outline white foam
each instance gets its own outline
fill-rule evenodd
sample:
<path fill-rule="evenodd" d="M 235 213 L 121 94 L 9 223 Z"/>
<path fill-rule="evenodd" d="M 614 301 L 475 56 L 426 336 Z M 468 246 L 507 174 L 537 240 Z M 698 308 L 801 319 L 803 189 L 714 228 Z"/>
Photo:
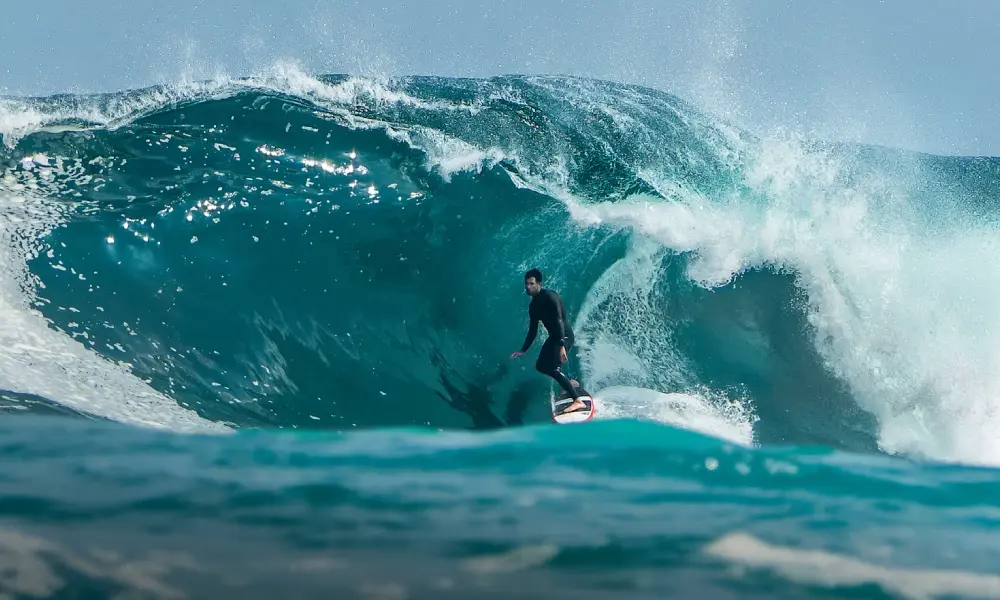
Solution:
<path fill-rule="evenodd" d="M 830 588 L 851 587 L 874 584 L 886 591 L 914 600 L 948 597 L 1000 598 L 1000 576 L 955 570 L 890 567 L 866 563 L 859 559 L 819 550 L 771 545 L 745 533 L 733 533 L 716 540 L 704 549 L 708 555 L 750 568 L 772 571 L 789 580 L 800 584 Z"/>
<path fill-rule="evenodd" d="M 675 347 L 670 333 L 673 329 L 672 315 L 665 313 L 657 300 L 656 281 L 661 275 L 660 268 L 663 246 L 644 239 L 637 239 L 625 257 L 606 269 L 587 293 L 574 326 L 586 381 L 594 388 L 617 383 L 626 383 L 660 389 L 675 389 L 696 384 L 695 379 L 689 376 L 685 358 Z"/>
<path fill-rule="evenodd" d="M 853 183 L 844 183 L 847 164 L 830 155 L 805 149 L 795 140 L 780 138 L 763 142 L 757 160 L 749 165 L 746 182 L 763 201 L 746 195 L 707 200 L 685 190 L 671 190 L 667 200 L 637 197 L 624 202 L 589 205 L 567 200 L 571 213 L 583 224 L 613 224 L 634 229 L 670 249 L 696 253 L 687 275 L 706 287 L 722 285 L 749 267 L 771 267 L 795 273 L 808 298 L 816 348 L 830 369 L 850 385 L 857 402 L 877 415 L 881 426 L 880 445 L 887 451 L 961 462 L 1000 464 L 1000 439 L 994 434 L 1000 426 L 1000 312 L 995 307 L 1000 291 L 1000 234 L 992 222 L 971 223 L 960 214 L 925 206 L 919 206 L 901 190 L 901 179 L 922 177 L 904 164 L 897 164 L 898 173 L 876 173 L 863 177 L 852 171 Z M 938 212 L 931 219 L 921 216 L 930 209 Z"/>
<path fill-rule="evenodd" d="M 433 129 L 421 127 L 411 127 L 404 130 L 390 128 L 386 131 L 390 137 L 404 142 L 414 148 L 418 148 L 426 155 L 425 168 L 429 171 L 437 170 L 444 181 L 449 181 L 454 174 L 460 172 L 481 172 L 485 168 L 492 167 L 508 156 L 497 148 L 482 150 L 468 143 Z"/>
<path fill-rule="evenodd" d="M 752 415 L 740 402 L 685 393 L 665 393 L 650 389 L 630 386 L 613 386 L 593 392 L 599 401 L 596 418 L 608 419 L 625 418 L 635 418 L 654 421 L 704 434 L 747 447 L 753 446 Z"/>

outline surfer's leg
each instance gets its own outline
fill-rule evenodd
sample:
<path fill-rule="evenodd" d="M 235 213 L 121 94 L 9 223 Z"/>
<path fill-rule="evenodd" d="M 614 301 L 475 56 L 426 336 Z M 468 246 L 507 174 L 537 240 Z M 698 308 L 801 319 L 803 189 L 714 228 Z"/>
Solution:
<path fill-rule="evenodd" d="M 571 380 L 558 368 L 546 374 L 551 377 L 575 400 L 579 398 L 579 393 L 576 386 L 574 386 Z"/>
<path fill-rule="evenodd" d="M 552 378 L 576 401 L 579 397 L 579 393 L 568 377 L 560 370 L 560 347 L 555 344 L 553 340 L 549 339 L 543 345 L 541 349 L 535 366 L 537 371 Z"/>
<path fill-rule="evenodd" d="M 564 390 L 572 397 L 573 401 L 562 408 L 557 414 L 563 414 L 587 408 L 587 405 L 580 399 L 580 395 L 577 387 L 573 385 L 572 381 L 557 367 L 547 374 L 557 381 Z"/>
<path fill-rule="evenodd" d="M 568 336 L 567 345 L 567 365 L 571 356 L 575 342 L 575 336 L 570 332 Z M 569 378 L 571 385 L 575 388 L 579 387 L 580 385 L 578 381 L 572 378 Z"/>

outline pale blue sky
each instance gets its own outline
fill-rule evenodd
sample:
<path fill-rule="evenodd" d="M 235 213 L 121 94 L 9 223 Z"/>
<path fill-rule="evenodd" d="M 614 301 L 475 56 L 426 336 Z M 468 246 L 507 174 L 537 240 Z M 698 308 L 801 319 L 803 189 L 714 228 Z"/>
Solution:
<path fill-rule="evenodd" d="M 345 72 L 479 76 L 512 73 L 566 73 L 647 84 L 677 94 L 760 134 L 782 127 L 828 138 L 865 141 L 941 153 L 1000 155 L 1000 114 L 995 101 L 1000 85 L 994 46 L 1000 45 L 1000 2 L 993 0 L 633 0 L 626 2 L 575 0 L 165 0 L 149 3 L 115 0 L 54 0 L 35 2 L 6 1 L 0 47 L 0 94 L 44 94 L 67 91 L 104 91 L 173 81 L 183 76 L 209 77 L 218 72 L 239 75 L 260 73 L 280 61 L 293 61 L 313 73 Z"/>

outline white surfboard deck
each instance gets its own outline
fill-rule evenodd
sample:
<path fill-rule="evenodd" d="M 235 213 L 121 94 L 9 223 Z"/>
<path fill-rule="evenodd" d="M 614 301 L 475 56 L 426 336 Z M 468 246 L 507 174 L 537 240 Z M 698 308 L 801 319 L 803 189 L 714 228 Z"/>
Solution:
<path fill-rule="evenodd" d="M 580 399 L 587 405 L 587 409 L 582 409 L 564 414 L 557 414 L 564 407 L 572 403 L 574 400 L 561 390 L 558 396 L 552 394 L 550 397 L 554 422 L 560 424 L 568 424 L 581 423 L 589 421 L 593 418 L 596 412 L 596 403 L 592 395 L 581 387 L 578 390 L 580 394 Z"/>

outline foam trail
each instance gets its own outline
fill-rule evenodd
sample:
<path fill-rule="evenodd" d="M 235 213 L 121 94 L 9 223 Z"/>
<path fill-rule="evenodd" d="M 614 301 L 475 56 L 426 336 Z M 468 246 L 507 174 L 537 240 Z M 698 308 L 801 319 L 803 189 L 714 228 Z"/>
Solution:
<path fill-rule="evenodd" d="M 629 386 L 612 386 L 595 392 L 599 400 L 599 418 L 638 418 L 651 420 L 711 436 L 744 446 L 751 446 L 753 442 L 752 419 L 740 403 L 733 401 L 720 401 L 697 395 L 682 393 L 664 393 L 654 390 Z"/>
<path fill-rule="evenodd" d="M 658 283 L 663 278 L 662 261 L 666 250 L 646 237 L 635 239 L 626 256 L 607 269 L 588 293 L 574 329 L 582 334 L 577 337 L 586 379 L 599 397 L 599 418 L 633 418 L 648 419 L 702 433 L 743 445 L 752 445 L 752 415 L 742 404 L 712 393 L 665 393 L 656 390 L 693 390 L 699 387 L 682 353 L 678 351 L 670 335 L 673 326 L 671 314 L 658 293 Z M 630 381 L 635 385 L 621 385 Z"/>
<path fill-rule="evenodd" d="M 578 343 L 583 360 L 585 378 L 592 386 L 599 387 L 614 382 L 630 382 L 638 386 L 671 389 L 693 385 L 695 380 L 689 375 L 685 360 L 675 347 L 669 333 L 672 329 L 669 312 L 663 311 L 656 293 L 656 283 L 661 274 L 662 247 L 641 239 L 634 243 L 626 257 L 618 261 L 604 272 L 588 293 L 573 328 L 582 334 Z"/>

